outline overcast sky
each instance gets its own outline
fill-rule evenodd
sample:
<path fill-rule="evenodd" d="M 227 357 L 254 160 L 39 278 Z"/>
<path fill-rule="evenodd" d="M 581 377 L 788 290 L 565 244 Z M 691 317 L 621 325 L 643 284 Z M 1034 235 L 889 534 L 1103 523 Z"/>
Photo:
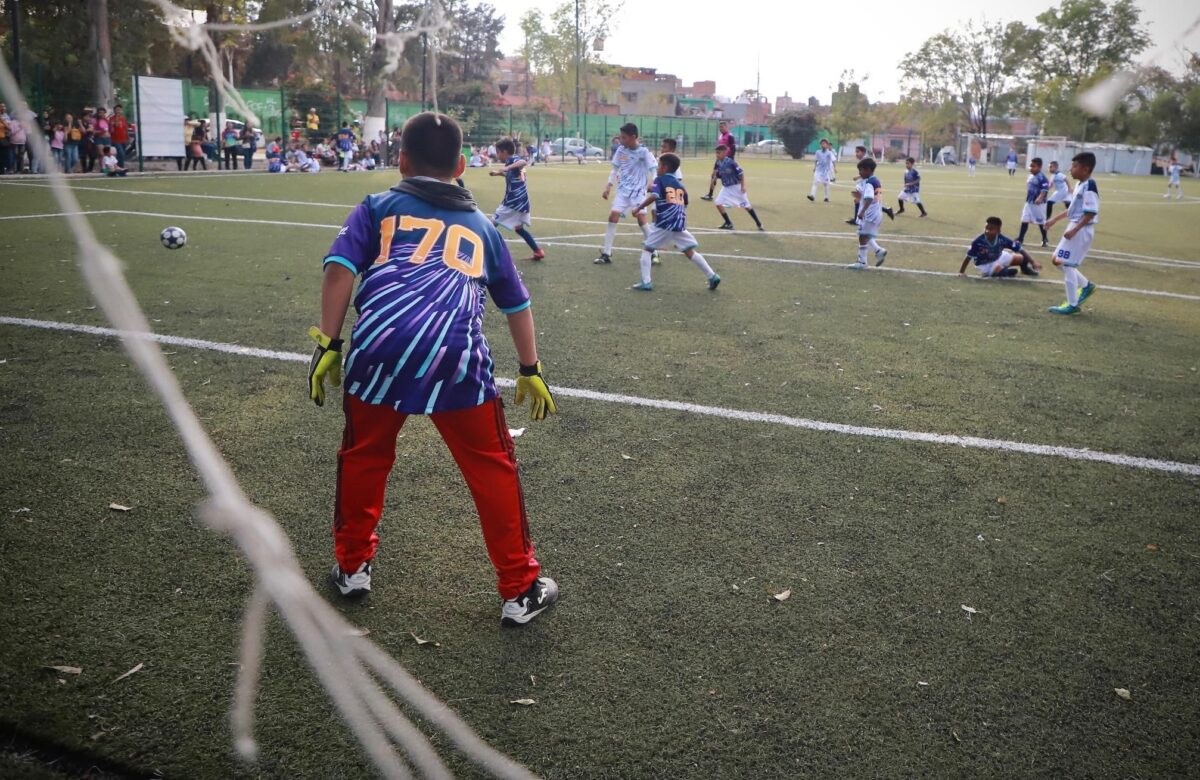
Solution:
<path fill-rule="evenodd" d="M 870 100 L 897 100 L 904 55 L 917 49 L 926 38 L 986 11 L 988 21 L 1020 21 L 1033 25 L 1035 16 L 1053 5 L 1052 0 L 1008 0 L 988 4 L 946 0 L 861 0 L 845 7 L 835 2 L 814 3 L 803 0 L 753 0 L 741 3 L 724 0 L 687 0 L 683 2 L 659 2 L 655 0 L 626 0 L 601 56 L 608 62 L 627 66 L 650 67 L 681 77 L 686 85 L 699 80 L 716 80 L 718 93 L 732 98 L 756 84 L 756 70 L 761 72 L 761 92 L 772 102 L 785 92 L 802 101 L 813 95 L 826 105 L 843 69 L 855 69 Z M 1200 13 L 1200 4 L 1192 0 L 1137 0 L 1155 48 L 1168 47 L 1158 63 L 1177 73 L 1181 70 L 1182 48 L 1172 42 Z M 564 0 L 491 0 L 507 18 L 500 48 L 510 56 L 521 47 L 520 17 L 531 7 L 547 13 Z M 1200 31 L 1193 32 L 1183 44 L 1200 51 Z"/>

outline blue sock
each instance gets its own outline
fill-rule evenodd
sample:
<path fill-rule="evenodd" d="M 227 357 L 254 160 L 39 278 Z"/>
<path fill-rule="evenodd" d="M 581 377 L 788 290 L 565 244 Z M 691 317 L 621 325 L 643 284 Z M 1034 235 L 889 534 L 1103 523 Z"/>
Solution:
<path fill-rule="evenodd" d="M 539 248 L 537 243 L 533 236 L 523 227 L 516 229 L 514 232 L 519 236 L 525 240 L 532 250 L 537 251 Z"/>

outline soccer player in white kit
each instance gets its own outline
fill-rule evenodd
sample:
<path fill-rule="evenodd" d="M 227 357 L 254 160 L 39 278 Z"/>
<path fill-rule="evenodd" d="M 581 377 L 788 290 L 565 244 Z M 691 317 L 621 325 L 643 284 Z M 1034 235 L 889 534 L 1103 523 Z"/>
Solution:
<path fill-rule="evenodd" d="M 593 262 L 598 265 L 611 263 L 611 253 L 619 221 L 627 211 L 631 211 L 640 205 L 648 192 L 657 168 L 657 163 L 653 154 L 640 144 L 638 126 L 628 122 L 620 128 L 619 145 L 613 155 L 611 173 L 602 194 L 603 199 L 608 200 L 615 183 L 616 193 L 609 216 L 603 247 L 600 254 Z M 646 215 L 640 211 L 635 217 L 644 235 L 648 238 L 650 233 Z M 657 259 L 657 251 L 652 256 Z"/>
<path fill-rule="evenodd" d="M 1162 196 L 1169 199 L 1172 187 L 1176 192 L 1176 200 L 1182 199 L 1182 192 L 1180 180 L 1181 168 L 1175 158 L 1171 158 L 1166 171 L 1169 177 L 1167 193 Z"/>
<path fill-rule="evenodd" d="M 1064 315 L 1079 313 L 1081 304 L 1094 293 L 1097 287 L 1078 271 L 1093 242 L 1095 224 L 1098 220 L 1099 204 L 1098 188 L 1092 176 L 1096 161 L 1095 154 L 1088 152 L 1078 153 L 1072 160 L 1071 175 L 1077 182 L 1069 208 L 1046 223 L 1047 228 L 1065 218 L 1070 222 L 1056 248 L 1053 259 L 1055 265 L 1062 267 L 1067 296 L 1067 300 L 1061 305 L 1049 308 L 1049 312 Z"/>
<path fill-rule="evenodd" d="M 824 187 L 824 202 L 829 203 L 829 183 L 836 180 L 836 156 L 828 139 L 820 139 L 820 150 L 815 153 L 815 159 L 813 179 L 813 183 L 807 199 L 814 202 L 819 185 Z"/>
<path fill-rule="evenodd" d="M 1058 161 L 1051 161 L 1049 165 L 1051 193 L 1047 199 L 1046 218 L 1052 217 L 1053 208 L 1056 203 L 1064 203 L 1064 207 L 1069 206 L 1070 198 L 1070 192 L 1067 182 L 1067 176 L 1059 170 Z"/>

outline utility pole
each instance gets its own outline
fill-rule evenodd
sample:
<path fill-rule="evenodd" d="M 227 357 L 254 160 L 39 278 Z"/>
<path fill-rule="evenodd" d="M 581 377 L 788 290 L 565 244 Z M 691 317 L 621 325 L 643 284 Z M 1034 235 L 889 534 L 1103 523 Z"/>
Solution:
<path fill-rule="evenodd" d="M 427 62 L 428 58 L 427 47 L 427 34 L 423 32 L 421 35 L 422 43 L 421 91 L 421 105 L 422 111 L 426 111 L 427 101 Z"/>
<path fill-rule="evenodd" d="M 575 105 L 576 121 L 579 122 L 578 117 L 580 113 L 580 74 L 581 60 L 580 19 L 580 0 L 575 0 Z"/>

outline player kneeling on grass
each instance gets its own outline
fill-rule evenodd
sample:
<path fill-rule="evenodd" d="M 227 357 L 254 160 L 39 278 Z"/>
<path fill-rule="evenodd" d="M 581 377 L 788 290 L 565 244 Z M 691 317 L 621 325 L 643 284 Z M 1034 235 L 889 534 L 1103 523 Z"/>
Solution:
<path fill-rule="evenodd" d="M 704 273 L 710 290 L 715 290 L 722 278 L 713 271 L 701 254 L 695 251 L 699 244 L 692 234 L 686 230 L 686 208 L 688 204 L 687 192 L 676 176 L 680 165 L 679 156 L 667 152 L 659 157 L 656 177 L 653 183 L 651 193 L 645 200 L 634 208 L 632 215 L 636 217 L 648 206 L 655 204 L 655 224 L 650 230 L 644 242 L 641 257 L 641 281 L 630 288 L 634 290 L 649 291 L 653 289 L 651 274 L 653 252 L 669 243 L 673 243 L 681 251 Z"/>
<path fill-rule="evenodd" d="M 359 316 L 351 334 L 343 402 L 345 429 L 338 455 L 334 521 L 335 563 L 330 578 L 342 596 L 362 596 L 371 590 L 371 567 L 379 541 L 376 533 L 399 433 L 409 414 L 427 414 L 447 444 L 473 495 L 488 553 L 497 574 L 504 626 L 526 623 L 557 601 L 557 584 L 541 574 L 530 538 L 514 447 L 492 371 L 492 359 L 481 329 L 486 298 L 490 296 L 505 314 L 520 363 L 515 402 L 530 401 L 534 421 L 556 412 L 555 402 L 541 374 L 529 297 L 503 240 L 466 190 L 451 183 L 464 169 L 461 128 L 450 117 L 427 112 L 413 117 L 404 125 L 399 163 L 404 180 L 386 192 L 370 195 L 352 211 L 325 258 L 321 298 L 321 326 L 308 334 L 318 343 L 309 368 L 309 396 L 320 406 L 325 402 L 325 380 L 340 385 L 343 342 L 340 335 L 357 274 L 362 277 L 354 303 Z"/>
<path fill-rule="evenodd" d="M 1080 273 L 1079 268 L 1085 259 L 1094 238 L 1094 225 L 1098 221 L 1099 203 L 1098 188 L 1092 175 L 1096 162 L 1095 154 L 1083 151 L 1073 158 L 1070 173 L 1077 183 L 1067 210 L 1060 213 L 1046 223 L 1047 229 L 1066 217 L 1069 224 L 1055 250 L 1053 262 L 1063 270 L 1067 299 L 1062 305 L 1048 308 L 1050 313 L 1067 315 L 1078 313 L 1083 302 L 1095 292 L 1096 286 Z"/>
<path fill-rule="evenodd" d="M 531 210 L 526 181 L 525 167 L 528 163 L 527 159 L 516 155 L 516 144 L 511 139 L 503 139 L 496 144 L 497 156 L 503 166 L 500 170 L 489 171 L 489 176 L 504 176 L 506 186 L 505 195 L 493 217 L 493 224 L 511 229 L 526 242 L 534 253 L 529 259 L 535 261 L 544 260 L 545 254 L 527 228 L 531 223 Z"/>
<path fill-rule="evenodd" d="M 959 274 L 965 277 L 967 265 L 973 261 L 981 276 L 992 278 L 1015 276 L 1019 273 L 1036 276 L 1042 268 L 1023 247 L 1019 241 L 1015 241 L 1001 234 L 1002 221 L 998 216 L 987 217 L 984 232 L 973 241 L 960 267 Z"/>

